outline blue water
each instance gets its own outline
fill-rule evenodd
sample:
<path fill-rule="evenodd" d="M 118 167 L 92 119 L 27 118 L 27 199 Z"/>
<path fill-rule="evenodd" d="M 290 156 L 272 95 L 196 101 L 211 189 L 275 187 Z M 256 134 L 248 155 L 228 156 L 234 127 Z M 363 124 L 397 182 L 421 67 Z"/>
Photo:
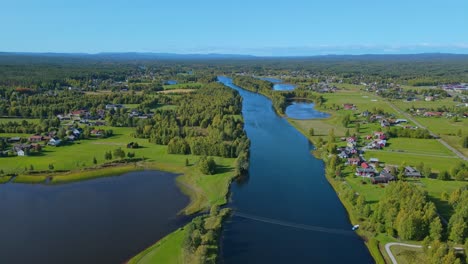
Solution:
<path fill-rule="evenodd" d="M 67 263 L 122 263 L 189 221 L 188 217 L 177 217 L 177 213 L 188 204 L 189 199 L 181 193 L 174 180 L 175 174 L 156 171 L 140 171 L 118 176 L 60 185 L 26 184 L 9 183 L 0 185 L 0 262 L 9 264 L 38 263 L 58 264 Z"/>
<path fill-rule="evenodd" d="M 173 80 L 169 80 L 164 83 L 167 85 L 174 85 L 178 83 L 177 81 Z"/>
<path fill-rule="evenodd" d="M 296 85 L 292 84 L 282 83 L 284 82 L 280 79 L 268 77 L 259 77 L 259 79 L 266 81 L 268 81 L 274 84 L 273 87 L 274 90 L 283 91 L 290 91 L 295 89 L 296 87 Z"/>
<path fill-rule="evenodd" d="M 313 157 L 310 152 L 313 147 L 308 140 L 284 119 L 275 114 L 270 100 L 261 95 L 246 91 L 232 84 L 232 79 L 225 77 L 219 77 L 220 82 L 238 91 L 243 98 L 243 112 L 246 132 L 251 141 L 251 151 L 249 177 L 243 184 L 233 184 L 231 188 L 232 196 L 231 207 L 242 213 L 285 222 L 316 227 L 308 230 L 285 225 L 280 225 L 234 216 L 227 222 L 223 232 L 222 255 L 224 263 L 373 263 L 373 260 L 360 237 L 353 233 L 345 235 L 337 233 L 312 231 L 319 227 L 336 230 L 349 231 L 352 227 L 345 210 L 334 191 L 325 178 L 323 162 Z"/>
<path fill-rule="evenodd" d="M 292 104 L 287 107 L 285 112 L 286 116 L 290 118 L 304 120 L 311 119 L 326 118 L 330 116 L 328 113 L 321 112 L 316 110 L 314 107 L 314 103 L 297 102 L 293 102 Z"/>

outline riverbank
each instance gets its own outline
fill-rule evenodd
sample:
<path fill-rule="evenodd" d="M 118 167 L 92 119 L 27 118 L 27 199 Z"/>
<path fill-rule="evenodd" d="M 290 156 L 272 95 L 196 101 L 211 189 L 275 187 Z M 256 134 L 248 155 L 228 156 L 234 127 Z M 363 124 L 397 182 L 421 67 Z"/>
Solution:
<path fill-rule="evenodd" d="M 104 167 L 89 168 L 82 170 L 78 170 L 67 172 L 62 174 L 54 173 L 49 173 L 34 175 L 21 174 L 17 176 L 13 179 L 13 183 L 20 183 L 39 184 L 48 182 L 48 184 L 62 184 L 90 180 L 103 177 L 109 177 L 121 175 L 129 172 L 145 170 L 157 170 L 174 173 L 180 175 L 175 179 L 177 184 L 184 194 L 190 198 L 190 203 L 183 209 L 181 213 L 188 215 L 207 210 L 213 205 L 221 206 L 227 203 L 227 199 L 230 183 L 235 178 L 234 171 L 234 165 L 235 159 L 215 157 L 215 161 L 220 169 L 219 172 L 213 175 L 203 175 L 194 162 L 199 157 L 188 155 L 174 155 L 172 162 L 157 162 L 153 161 L 147 162 L 117 163 L 112 166 Z M 3 175 L 0 179 L 2 183 L 8 182 L 11 177 Z M 185 159 L 193 160 L 191 165 L 185 167 Z"/>
<path fill-rule="evenodd" d="M 378 239 L 372 234 L 368 232 L 363 231 L 362 229 L 358 229 L 356 232 L 364 241 L 367 248 L 377 264 L 384 264 L 386 263 L 382 254 L 381 248 Z M 325 177 L 333 188 L 342 204 L 346 210 L 350 221 L 353 224 L 357 224 L 360 222 L 359 217 L 357 213 L 354 209 L 352 204 L 340 195 L 340 191 L 339 184 L 344 182 L 334 180 L 329 177 L 325 176 Z M 294 119 L 286 118 L 287 121 L 302 134 L 313 144 L 317 146 L 319 142 L 309 135 L 307 130 L 306 132 L 298 126 L 294 121 Z M 317 158 L 323 160 L 325 163 L 327 160 L 327 152 L 315 149 L 312 154 Z M 328 113 L 332 116 L 333 116 L 333 113 Z"/>
<path fill-rule="evenodd" d="M 222 224 L 230 214 L 231 211 L 228 207 L 221 210 L 214 206 L 209 213 L 196 218 L 190 223 L 185 226 L 180 228 L 157 242 L 129 260 L 128 264 L 144 264 L 155 263 L 176 264 L 193 263 L 191 264 L 204 263 L 216 263 L 219 259 L 219 239 L 223 225 Z M 201 241 L 194 244 L 197 239 Z M 195 234 L 199 237 L 194 239 Z"/>

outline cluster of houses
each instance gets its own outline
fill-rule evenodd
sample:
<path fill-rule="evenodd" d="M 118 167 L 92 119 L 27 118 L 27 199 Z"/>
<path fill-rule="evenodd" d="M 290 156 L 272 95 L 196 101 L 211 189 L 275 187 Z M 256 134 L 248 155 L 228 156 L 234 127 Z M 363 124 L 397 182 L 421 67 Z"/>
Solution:
<path fill-rule="evenodd" d="M 67 114 L 60 114 L 56 116 L 61 121 L 76 121 L 85 124 L 91 124 L 90 120 L 104 120 L 108 111 L 116 111 L 119 109 L 123 109 L 126 107 L 121 104 L 107 104 L 104 109 L 99 109 L 93 114 L 89 111 L 85 109 L 75 110 Z M 145 114 L 135 109 L 133 109 L 128 113 L 129 117 L 133 117 L 145 119 L 153 116 L 150 114 Z M 91 123 L 92 125 L 99 126 L 106 124 L 102 121 L 96 121 Z"/>
<path fill-rule="evenodd" d="M 379 160 L 375 158 L 371 158 L 367 161 L 360 156 L 348 158 L 346 164 L 350 166 L 355 166 L 356 168 L 355 175 L 357 176 L 369 178 L 372 184 L 387 183 L 396 180 L 396 175 L 393 174 L 395 170 L 396 166 L 388 165 L 381 169 Z M 406 177 L 419 178 L 423 175 L 415 168 L 407 165 L 404 169 L 403 175 Z"/>
<path fill-rule="evenodd" d="M 22 156 L 28 156 L 32 152 L 40 152 L 43 146 L 49 145 L 50 146 L 59 146 L 63 144 L 63 140 L 58 137 L 56 131 L 52 131 L 46 133 L 42 135 L 38 134 L 32 135 L 28 138 L 12 137 L 7 139 L 6 142 L 12 144 L 11 150 L 2 152 L 2 156 L 8 156 L 10 151 L 13 155 Z M 65 138 L 66 141 L 72 142 L 80 138 L 80 136 L 83 130 L 81 128 L 77 128 L 69 127 L 67 135 Z"/>
<path fill-rule="evenodd" d="M 356 167 L 355 174 L 357 176 L 370 178 L 371 182 L 374 184 L 383 183 L 387 183 L 396 179 L 395 175 L 391 174 L 396 166 L 387 165 L 382 169 L 380 169 L 381 162 L 376 158 L 370 158 L 369 160 L 365 160 L 362 155 L 363 149 L 380 149 L 386 146 L 387 135 L 383 132 L 377 131 L 371 135 L 365 136 L 366 140 L 370 140 L 362 149 L 362 150 L 357 147 L 357 138 L 353 136 L 341 139 L 346 142 L 346 146 L 337 148 L 338 152 L 338 157 L 346 160 L 346 165 Z M 414 168 L 407 165 L 404 172 L 404 177 L 421 177 L 421 173 Z"/>
<path fill-rule="evenodd" d="M 431 117 L 442 117 L 451 118 L 455 116 L 457 114 L 453 113 L 440 111 L 431 111 L 426 108 L 414 108 L 416 109 L 411 109 L 412 114 L 416 116 Z M 463 104 L 461 106 L 465 107 L 467 105 Z M 466 117 L 465 113 L 462 117 Z"/>

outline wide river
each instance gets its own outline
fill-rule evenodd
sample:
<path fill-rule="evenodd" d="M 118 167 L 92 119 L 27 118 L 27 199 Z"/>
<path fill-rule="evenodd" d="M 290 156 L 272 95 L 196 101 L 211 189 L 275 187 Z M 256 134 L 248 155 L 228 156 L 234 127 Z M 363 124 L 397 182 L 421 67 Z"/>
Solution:
<path fill-rule="evenodd" d="M 345 210 L 334 191 L 325 178 L 323 162 L 309 154 L 313 147 L 304 136 L 294 128 L 283 118 L 276 115 L 268 98 L 242 89 L 232 84 L 232 79 L 225 77 L 218 77 L 220 82 L 238 91 L 243 98 L 243 113 L 247 135 L 251 141 L 251 151 L 249 175 L 247 183 L 231 185 L 232 201 L 230 206 L 235 209 L 234 215 L 225 225 L 222 243 L 222 255 L 224 263 L 374 263 L 361 238 L 351 231 L 352 226 Z"/>
<path fill-rule="evenodd" d="M 183 217 L 177 217 L 177 213 L 188 203 L 188 198 L 181 193 L 174 180 L 175 174 L 156 171 L 139 171 L 118 176 L 60 185 L 22 184 L 10 183 L 0 185 L 0 263 L 46 263 L 50 264 L 77 263 L 122 263 L 163 237 L 189 221 L 190 219 Z"/>

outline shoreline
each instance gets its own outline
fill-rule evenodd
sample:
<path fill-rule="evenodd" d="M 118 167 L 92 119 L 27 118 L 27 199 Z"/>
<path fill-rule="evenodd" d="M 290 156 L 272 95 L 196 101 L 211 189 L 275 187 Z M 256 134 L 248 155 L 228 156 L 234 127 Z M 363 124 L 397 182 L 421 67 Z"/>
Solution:
<path fill-rule="evenodd" d="M 355 231 L 364 242 L 374 260 L 379 264 L 380 263 L 385 264 L 385 258 L 378 244 L 371 243 L 371 240 L 376 240 L 376 236 L 367 236 L 363 234 L 361 230 Z M 337 184 L 337 182 L 333 182 L 329 177 L 327 177 L 325 172 L 326 168 L 325 167 L 323 176 L 327 179 L 327 181 L 333 189 L 344 208 L 348 217 L 349 221 L 353 224 L 359 221 L 353 216 L 354 211 L 349 203 L 342 198 L 339 194 L 339 190 Z M 316 147 L 316 144 L 309 135 L 295 124 L 290 121 L 294 121 L 295 119 L 285 117 L 289 124 L 295 128 L 299 132 L 311 143 Z M 316 149 L 310 153 L 316 158 L 321 160 L 325 163 L 326 159 L 321 151 L 319 154 Z M 327 112 L 331 116 L 323 120 L 333 117 L 333 113 Z"/>
<path fill-rule="evenodd" d="M 179 166 L 167 163 L 153 162 L 131 162 L 133 163 L 118 164 L 109 167 L 89 168 L 82 170 L 77 170 L 64 173 L 48 173 L 32 175 L 22 174 L 15 176 L 2 176 L 1 184 L 8 184 L 12 178 L 11 184 L 45 184 L 54 185 L 71 183 L 96 179 L 106 177 L 120 176 L 127 173 L 149 170 L 156 170 L 176 174 L 174 181 L 181 192 L 189 198 L 189 203 L 183 208 L 179 214 L 183 214 L 188 216 L 203 211 L 209 210 L 211 205 L 208 197 L 204 190 L 198 186 L 195 177 L 200 176 L 206 176 L 195 172 L 196 168 L 183 166 Z M 228 203 L 229 189 L 230 185 L 236 176 L 230 174 L 227 186 L 222 191 L 224 194 L 224 199 L 217 199 L 216 205 L 224 205 Z"/>

